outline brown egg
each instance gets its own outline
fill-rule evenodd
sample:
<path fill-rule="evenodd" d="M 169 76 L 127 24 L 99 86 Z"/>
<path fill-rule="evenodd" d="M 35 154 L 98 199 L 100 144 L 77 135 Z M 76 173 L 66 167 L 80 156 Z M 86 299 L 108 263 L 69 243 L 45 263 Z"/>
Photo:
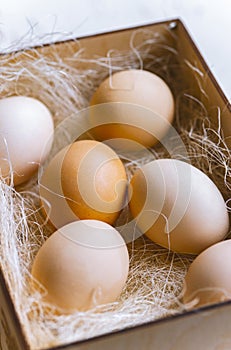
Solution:
<path fill-rule="evenodd" d="M 131 180 L 131 191 L 130 210 L 140 229 L 144 233 L 154 242 L 175 252 L 197 254 L 211 245 L 220 241 L 226 236 L 229 228 L 229 219 L 226 205 L 222 196 L 218 189 L 208 176 L 195 167 L 185 162 L 174 159 L 162 159 L 155 160 L 143 166 L 136 172 Z"/>
<path fill-rule="evenodd" d="M 46 289 L 44 300 L 49 302 L 63 309 L 63 312 L 83 311 L 99 305 L 116 301 L 122 291 L 128 275 L 129 263 L 129 258 L 127 248 L 121 236 L 118 231 L 106 223 L 94 220 L 81 220 L 69 224 L 61 228 L 48 238 L 38 252 L 33 263 L 32 270 L 33 277 Z"/>
<path fill-rule="evenodd" d="M 103 221 L 111 224 L 115 222 L 124 204 L 126 195 L 127 182 L 125 169 L 122 162 L 114 151 L 106 145 L 97 141 L 89 140 L 82 140 L 74 143 L 61 150 L 52 160 L 43 173 L 40 183 L 40 195 L 45 210 L 51 221 L 55 227 L 61 227 L 70 222 L 80 219 L 94 219 Z"/>
<path fill-rule="evenodd" d="M 92 132 L 95 138 L 99 140 L 104 140 L 118 138 L 132 140 L 146 147 L 151 147 L 165 135 L 169 128 L 173 119 L 174 113 L 174 101 L 173 96 L 167 84 L 158 76 L 148 71 L 132 69 L 115 73 L 102 82 L 93 95 L 90 102 L 91 106 L 103 104 L 100 108 L 92 108 L 91 113 L 91 124 L 93 128 Z M 128 149 L 132 143 L 128 143 Z"/>
<path fill-rule="evenodd" d="M 210 247 L 201 253 L 192 263 L 185 278 L 185 283 L 183 300 L 189 309 L 190 308 L 198 307 L 231 299 L 231 240 L 226 240 Z"/>

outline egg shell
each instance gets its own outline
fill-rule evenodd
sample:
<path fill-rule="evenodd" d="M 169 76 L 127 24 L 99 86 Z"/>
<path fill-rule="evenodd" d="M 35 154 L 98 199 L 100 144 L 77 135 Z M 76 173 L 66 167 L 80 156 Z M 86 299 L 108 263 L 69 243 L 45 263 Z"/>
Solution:
<path fill-rule="evenodd" d="M 148 71 L 131 69 L 129 70 L 117 72 L 105 79 L 96 90 L 91 99 L 90 104 L 92 106 L 100 104 L 104 104 L 101 110 L 96 109 L 91 111 L 91 116 L 94 137 L 100 141 L 115 138 L 129 139 L 141 144 L 146 147 L 151 147 L 165 135 L 174 118 L 174 99 L 171 91 L 167 84 L 158 76 Z M 128 142 L 128 148 L 132 145 Z M 105 120 L 101 126 L 102 120 Z"/>
<path fill-rule="evenodd" d="M 47 156 L 51 148 L 53 137 L 54 128 L 53 121 L 50 111 L 48 109 L 43 103 L 36 99 L 24 96 L 13 96 L 0 100 L 0 163 L 1 173 L 4 178 L 9 179 L 13 171 L 13 179 L 14 185 L 18 185 L 28 180 L 36 171 L 41 163 L 43 163 Z"/>
<path fill-rule="evenodd" d="M 40 194 L 44 209 L 55 227 L 61 227 L 70 222 L 80 219 L 94 219 L 103 221 L 111 224 L 115 222 L 125 202 L 127 185 L 127 179 L 124 165 L 115 152 L 109 147 L 101 142 L 90 140 L 81 140 L 74 143 L 61 150 L 52 160 L 47 167 L 42 175 L 40 182 Z"/>
<path fill-rule="evenodd" d="M 38 252 L 33 263 L 32 270 L 32 275 L 46 290 L 43 301 L 47 301 L 63 309 L 64 312 L 83 311 L 94 307 L 98 305 L 113 302 L 118 298 L 124 286 L 127 279 L 129 267 L 129 257 L 126 245 L 118 231 L 106 223 L 94 220 L 81 220 L 69 224 L 61 228 L 48 238 Z"/>
<path fill-rule="evenodd" d="M 150 162 L 142 167 L 136 172 L 131 180 L 131 197 L 129 205 L 132 214 L 142 232 L 146 234 L 150 239 L 156 243 L 173 251 L 183 253 L 198 254 L 205 249 L 223 239 L 227 234 L 229 227 L 229 218 L 225 202 L 220 192 L 214 183 L 201 171 L 195 167 L 185 162 L 174 159 L 161 159 Z"/>
<path fill-rule="evenodd" d="M 193 308 L 224 301 L 231 299 L 231 240 L 225 240 L 214 245 L 208 248 L 199 255 L 195 259 L 190 266 L 185 278 L 184 293 L 183 300 L 188 308 Z"/>

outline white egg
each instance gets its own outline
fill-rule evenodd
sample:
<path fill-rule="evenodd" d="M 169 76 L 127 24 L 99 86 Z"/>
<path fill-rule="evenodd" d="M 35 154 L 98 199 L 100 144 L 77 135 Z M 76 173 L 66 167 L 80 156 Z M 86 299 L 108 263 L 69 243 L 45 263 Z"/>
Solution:
<path fill-rule="evenodd" d="M 10 182 L 13 173 L 13 184 L 18 185 L 28 180 L 33 175 L 40 165 L 45 159 L 50 150 L 52 144 L 54 128 L 53 121 L 50 111 L 48 109 L 43 103 L 36 99 L 24 96 L 13 96 L 0 100 L 0 164 L 1 176 Z"/>

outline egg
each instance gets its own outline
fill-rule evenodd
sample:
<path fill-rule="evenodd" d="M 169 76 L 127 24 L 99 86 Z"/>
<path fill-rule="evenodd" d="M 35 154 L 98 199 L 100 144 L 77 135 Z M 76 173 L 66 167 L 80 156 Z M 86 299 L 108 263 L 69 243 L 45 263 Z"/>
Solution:
<path fill-rule="evenodd" d="M 126 245 L 118 231 L 108 224 L 97 220 L 81 220 L 69 224 L 59 229 L 47 239 L 38 252 L 34 260 L 32 268 L 32 275 L 35 280 L 45 288 L 44 300 L 49 302 L 60 308 L 65 312 L 82 311 L 93 308 L 98 305 L 114 302 L 120 295 L 127 279 L 129 267 L 129 257 Z"/>
<path fill-rule="evenodd" d="M 40 182 L 40 195 L 43 207 L 53 225 L 57 228 L 64 226 L 66 224 L 79 219 L 94 219 L 113 224 L 116 220 L 120 212 L 124 205 L 126 197 L 127 183 L 126 171 L 122 162 L 116 153 L 108 146 L 103 143 L 92 140 L 77 141 L 61 150 L 51 161 L 45 169 L 41 176 Z"/>
<path fill-rule="evenodd" d="M 185 278 L 183 300 L 188 308 L 193 308 L 224 301 L 231 299 L 231 240 L 225 240 L 214 245 L 208 248 L 199 255 L 195 259 L 190 266 Z"/>
<path fill-rule="evenodd" d="M 43 103 L 36 99 L 24 96 L 13 96 L 11 97 L 0 99 L 0 165 L 1 175 L 9 182 L 13 173 L 13 182 L 15 186 L 21 184 L 29 179 L 36 171 L 41 163 L 43 163 L 47 156 L 51 148 L 53 137 L 54 128 L 53 121 L 50 111 L 48 109 Z"/>
<path fill-rule="evenodd" d="M 227 235 L 229 227 L 229 218 L 225 202 L 220 192 L 214 183 L 201 171 L 192 165 L 182 161 L 174 159 L 159 159 L 146 164 L 136 171 L 131 180 L 130 187 L 130 200 L 129 204 L 132 215 L 135 219 L 140 230 L 148 236 L 154 242 L 175 252 L 183 253 L 198 254 L 205 249 L 223 239 Z"/>
<path fill-rule="evenodd" d="M 163 138 L 167 132 L 173 120 L 174 114 L 174 99 L 171 91 L 165 81 L 155 74 L 148 71 L 132 69 L 117 72 L 105 79 L 96 90 L 92 97 L 90 102 L 91 110 L 90 112 L 91 118 L 92 133 L 97 140 L 106 140 L 116 138 L 126 140 L 131 140 L 145 147 L 150 147 Z M 128 143 L 126 147 L 131 148 L 131 143 Z M 98 107 L 99 103 L 102 106 Z M 135 150 L 137 145 L 134 145 Z"/>

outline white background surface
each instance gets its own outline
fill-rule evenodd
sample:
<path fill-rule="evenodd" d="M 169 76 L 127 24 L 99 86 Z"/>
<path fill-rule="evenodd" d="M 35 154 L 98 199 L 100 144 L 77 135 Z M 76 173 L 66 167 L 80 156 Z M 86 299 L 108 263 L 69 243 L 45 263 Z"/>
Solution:
<path fill-rule="evenodd" d="M 29 43 L 35 45 L 42 42 L 47 42 L 52 39 L 47 34 L 53 33 L 52 40 L 63 39 L 67 37 L 78 36 L 138 25 L 171 18 L 180 17 L 184 22 L 201 52 L 229 100 L 231 99 L 231 71 L 230 67 L 231 59 L 231 0 L 107 0 L 0 0 L 0 50 L 4 51 L 17 47 L 23 47 Z"/>

